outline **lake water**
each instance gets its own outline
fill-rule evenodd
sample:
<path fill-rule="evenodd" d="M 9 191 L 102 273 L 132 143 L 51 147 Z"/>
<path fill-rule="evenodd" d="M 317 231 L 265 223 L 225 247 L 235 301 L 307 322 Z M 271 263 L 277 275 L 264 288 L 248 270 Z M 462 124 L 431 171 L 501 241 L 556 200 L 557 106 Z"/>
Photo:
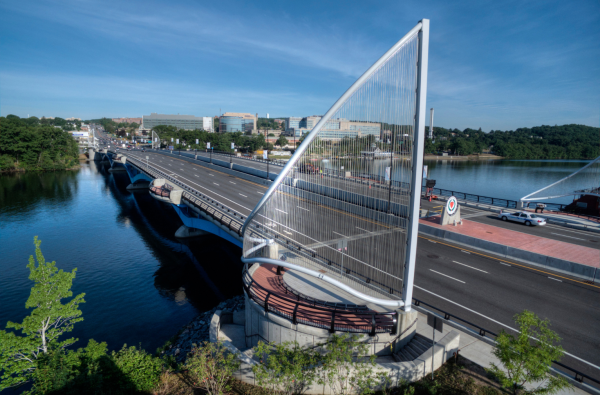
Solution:
<path fill-rule="evenodd" d="M 124 173 L 110 174 L 101 164 L 83 164 L 80 171 L 45 173 L 31 173 L 0 176 L 0 316 L 0 328 L 9 320 L 20 322 L 28 313 L 24 306 L 31 287 L 26 266 L 30 255 L 34 253 L 33 238 L 36 234 L 42 241 L 42 250 L 46 259 L 56 261 L 58 267 L 67 270 L 78 267 L 73 289 L 74 294 L 85 292 L 87 303 L 82 305 L 84 321 L 75 325 L 73 335 L 81 340 L 76 347 L 84 347 L 89 338 L 107 342 L 113 350 L 125 344 L 140 345 L 152 352 L 199 312 L 210 309 L 223 300 L 242 293 L 240 249 L 215 236 L 209 236 L 182 241 L 173 237 L 181 223 L 175 212 L 168 206 L 151 198 L 147 192 L 129 193 L 125 188 L 130 182 Z M 435 179 L 440 188 L 515 200 L 571 173 L 584 165 L 587 161 L 428 161 L 430 178 Z M 370 165 L 385 168 L 385 161 L 376 161 Z"/>
<path fill-rule="evenodd" d="M 436 181 L 436 187 L 444 189 L 490 197 L 513 200 L 517 201 L 521 198 L 550 184 L 576 171 L 591 161 L 585 160 L 498 160 L 476 161 L 454 160 L 427 160 L 423 163 L 428 166 L 428 178 Z M 391 166 L 389 160 L 361 161 L 356 160 L 332 161 L 322 164 L 326 168 L 340 170 L 341 165 L 346 170 L 361 172 L 366 170 L 384 177 L 386 167 Z M 399 162 L 394 161 L 395 170 L 392 179 L 407 182 L 409 174 L 405 171 L 403 175 L 400 170 Z M 567 204 L 572 202 L 572 198 L 567 197 L 561 199 L 549 200 L 549 202 Z"/>
<path fill-rule="evenodd" d="M 76 324 L 72 335 L 80 339 L 75 347 L 84 347 L 89 338 L 107 342 L 111 349 L 118 349 L 125 343 L 153 351 L 167 340 L 198 313 L 210 309 L 223 300 L 242 293 L 240 249 L 214 235 L 185 241 L 173 237 L 181 223 L 176 213 L 168 206 L 155 200 L 146 193 L 130 193 L 124 189 L 129 183 L 126 174 L 110 174 L 100 164 L 83 164 L 82 170 L 50 173 L 31 173 L 0 176 L 0 307 L 0 329 L 8 320 L 19 322 L 29 313 L 25 306 L 32 284 L 28 277 L 27 260 L 34 252 L 33 238 L 36 234 L 42 240 L 41 249 L 47 261 L 56 261 L 58 267 L 67 270 L 77 267 L 77 276 L 72 287 L 74 294 L 85 292 L 86 303 L 81 305 L 84 321 Z"/>

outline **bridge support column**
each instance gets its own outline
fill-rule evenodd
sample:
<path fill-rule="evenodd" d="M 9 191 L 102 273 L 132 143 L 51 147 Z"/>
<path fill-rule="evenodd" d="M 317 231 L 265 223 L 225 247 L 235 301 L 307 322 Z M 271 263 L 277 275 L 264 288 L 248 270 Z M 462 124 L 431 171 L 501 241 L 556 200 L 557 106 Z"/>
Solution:
<path fill-rule="evenodd" d="M 199 236 L 208 234 L 209 232 L 193 228 L 190 228 L 184 225 L 183 225 L 175 232 L 175 237 L 180 238 L 187 238 Z"/>
<path fill-rule="evenodd" d="M 95 159 L 95 152 L 93 148 L 89 148 L 88 151 L 88 157 L 89 161 L 94 161 Z"/>
<path fill-rule="evenodd" d="M 410 342 L 416 333 L 417 325 L 418 312 L 412 308 L 408 313 L 401 309 L 397 310 L 398 316 L 396 324 L 397 325 L 396 334 L 397 337 L 393 344 L 394 346 L 394 353 L 398 352 L 405 346 Z"/>

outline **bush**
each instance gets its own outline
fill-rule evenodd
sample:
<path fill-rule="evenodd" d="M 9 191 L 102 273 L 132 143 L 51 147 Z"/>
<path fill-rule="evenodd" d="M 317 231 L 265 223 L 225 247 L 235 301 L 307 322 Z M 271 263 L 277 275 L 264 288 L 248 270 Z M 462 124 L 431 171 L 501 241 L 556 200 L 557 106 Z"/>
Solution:
<path fill-rule="evenodd" d="M 268 346 L 261 341 L 256 348 L 255 355 L 261 359 L 261 364 L 254 365 L 253 370 L 260 386 L 265 386 L 273 392 L 281 391 L 284 395 L 301 394 L 315 381 L 316 375 L 315 367 L 320 359 L 318 353 L 312 349 L 301 348 L 297 342 L 285 342 L 280 344 Z"/>
<path fill-rule="evenodd" d="M 124 345 L 122 349 L 117 352 L 111 352 L 111 359 L 114 364 L 111 374 L 109 375 L 112 386 L 116 384 L 118 388 L 123 390 L 150 391 L 158 384 L 162 370 L 162 361 L 158 358 L 152 356 L 142 349 L 138 349 Z"/>
<path fill-rule="evenodd" d="M 195 386 L 205 389 L 209 395 L 219 395 L 226 391 L 231 391 L 230 381 L 232 374 L 239 368 L 240 364 L 236 355 L 229 353 L 222 343 L 216 343 L 204 342 L 203 347 L 198 347 L 194 346 L 191 352 L 192 356 L 187 359 L 186 366 Z"/>

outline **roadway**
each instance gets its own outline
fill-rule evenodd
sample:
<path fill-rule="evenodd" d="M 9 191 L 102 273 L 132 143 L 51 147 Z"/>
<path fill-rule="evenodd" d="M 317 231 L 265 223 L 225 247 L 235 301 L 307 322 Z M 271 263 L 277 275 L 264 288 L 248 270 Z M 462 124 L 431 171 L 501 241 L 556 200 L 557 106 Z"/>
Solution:
<path fill-rule="evenodd" d="M 523 224 L 501 220 L 498 215 L 489 211 L 463 206 L 461 210 L 461 216 L 468 220 L 519 232 L 592 248 L 600 250 L 600 234 L 582 230 L 575 230 L 558 225 L 550 224 L 543 226 L 535 226 L 527 227 Z M 367 190 L 363 185 L 331 178 L 326 182 L 329 186 L 387 201 L 389 192 L 383 188 L 372 188 Z M 264 171 L 268 170 L 267 165 L 263 162 L 239 158 L 230 158 L 234 163 Z M 445 202 L 421 200 L 421 208 L 432 211 L 441 212 Z M 283 167 L 275 165 L 269 165 L 269 173 L 278 174 Z M 230 157 L 226 155 L 213 154 L 214 159 L 229 161 Z M 297 174 L 298 178 L 309 181 L 315 176 L 304 174 Z M 404 200 L 401 196 L 393 194 L 392 201 L 399 203 Z M 198 150 L 196 155 L 209 157 L 210 153 Z M 512 212 L 517 210 L 508 210 Z"/>
<path fill-rule="evenodd" d="M 600 325 L 600 287 L 596 284 L 587 284 L 575 278 L 546 271 L 508 259 L 482 253 L 429 237 L 420 236 L 418 246 L 414 297 L 497 333 L 501 330 L 515 327 L 513 316 L 526 308 L 549 320 L 562 339 L 561 344 L 569 354 L 563 359 L 564 363 L 594 377 L 600 377 L 600 346 L 597 329 Z M 267 189 L 265 186 L 244 180 L 182 160 L 151 152 L 130 151 L 125 154 L 145 160 L 145 156 L 149 156 L 149 162 L 158 168 L 245 216 L 250 213 Z M 506 223 L 494 220 L 494 225 L 503 225 L 523 229 L 523 225 Z M 376 223 L 364 230 L 371 231 L 377 230 Z M 532 228 L 531 232 L 553 228 L 548 226 L 544 228 Z M 580 232 L 591 238 L 596 235 Z M 331 238 L 315 232 L 318 237 Z M 569 232 L 562 227 L 561 232 Z"/>

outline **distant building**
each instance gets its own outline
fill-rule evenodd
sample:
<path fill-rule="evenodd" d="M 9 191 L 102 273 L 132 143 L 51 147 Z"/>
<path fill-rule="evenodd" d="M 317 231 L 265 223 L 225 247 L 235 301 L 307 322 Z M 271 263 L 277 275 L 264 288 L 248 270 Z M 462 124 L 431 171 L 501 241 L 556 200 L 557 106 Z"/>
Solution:
<path fill-rule="evenodd" d="M 212 117 L 198 117 L 191 115 L 180 115 L 162 114 L 152 113 L 148 116 L 144 115 L 142 119 L 142 124 L 145 129 L 151 129 L 157 126 L 162 125 L 173 126 L 178 128 L 187 130 L 202 129 L 208 131 L 213 131 Z"/>
<path fill-rule="evenodd" d="M 64 120 L 69 121 L 81 121 L 81 118 L 69 117 L 71 118 L 67 118 Z"/>
<path fill-rule="evenodd" d="M 119 123 L 134 123 L 139 124 L 141 125 L 143 120 L 142 118 L 113 118 L 112 121 L 118 124 Z"/>
<path fill-rule="evenodd" d="M 373 135 L 377 138 L 381 138 L 381 123 L 365 122 L 356 122 L 341 118 L 339 119 L 331 119 L 327 121 L 319 133 L 319 138 L 327 140 L 339 140 L 347 137 L 351 138 L 362 137 L 369 135 Z M 298 138 L 309 132 L 315 127 L 322 117 L 318 116 L 312 116 L 301 118 L 286 118 L 286 135 Z"/>
<path fill-rule="evenodd" d="M 219 119 L 219 132 L 251 132 L 257 129 L 257 119 L 254 115 L 247 113 L 235 113 L 225 112 Z"/>

